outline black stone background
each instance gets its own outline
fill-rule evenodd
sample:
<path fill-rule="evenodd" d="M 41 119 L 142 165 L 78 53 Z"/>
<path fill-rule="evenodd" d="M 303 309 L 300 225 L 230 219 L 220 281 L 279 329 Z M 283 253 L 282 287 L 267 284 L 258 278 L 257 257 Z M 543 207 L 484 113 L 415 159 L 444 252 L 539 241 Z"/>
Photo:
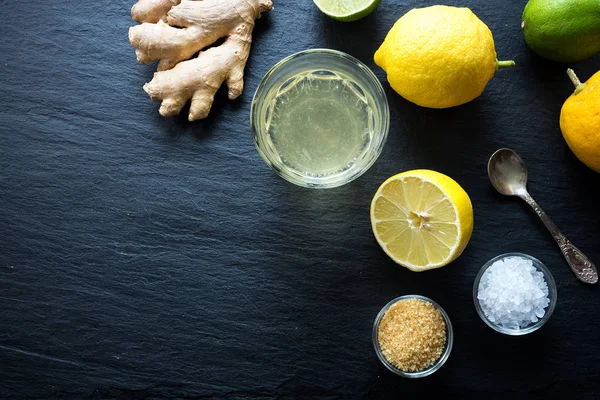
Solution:
<path fill-rule="evenodd" d="M 494 31 L 499 58 L 516 60 L 517 68 L 500 71 L 480 98 L 462 107 L 444 110 L 421 109 L 393 93 L 371 58 L 393 22 L 411 8 L 435 4 L 431 1 L 384 0 L 373 14 L 359 22 L 344 24 L 325 18 L 309 0 L 275 0 L 276 9 L 258 22 L 243 95 L 231 103 L 221 89 L 209 119 L 191 124 L 183 116 L 164 120 L 141 88 L 154 72 L 153 65 L 139 66 L 127 39 L 132 1 L 41 1 L 1 0 L 0 39 L 0 398 L 136 398 L 248 399 L 279 398 L 397 398 L 434 392 L 460 396 L 595 398 L 600 391 L 600 323 L 598 287 L 586 287 L 576 281 L 549 234 L 525 204 L 496 194 L 486 178 L 486 160 L 497 147 L 512 147 L 522 155 L 530 170 L 530 191 L 570 239 L 599 264 L 599 176 L 574 158 L 561 137 L 558 121 L 561 105 L 573 90 L 562 65 L 539 59 L 528 50 L 520 32 L 520 16 L 526 1 L 449 0 L 445 4 L 468 6 Z M 370 66 L 385 85 L 391 108 L 391 132 L 381 158 L 365 175 L 347 186 L 322 192 L 295 187 L 272 173 L 255 150 L 248 122 L 251 99 L 259 81 L 272 65 L 291 53 L 320 46 L 350 53 Z M 470 193 L 475 213 L 475 233 L 462 258 L 442 269 L 418 275 L 395 265 L 380 249 L 371 232 L 368 208 L 377 186 L 394 173 L 415 168 L 435 169 L 453 177 Z M 540 331 L 525 337 L 505 337 L 492 331 L 478 317 L 473 306 L 472 283 L 482 263 L 508 250 L 535 255 L 549 266 L 558 284 L 558 304 L 552 319 Z M 426 295 L 440 303 L 450 315 L 455 331 L 455 345 L 448 363 L 430 378 L 412 381 L 392 375 L 377 360 L 371 342 L 372 322 L 380 308 L 393 297 L 411 293 Z M 584 81 L 600 68 L 599 56 L 573 66 Z"/>

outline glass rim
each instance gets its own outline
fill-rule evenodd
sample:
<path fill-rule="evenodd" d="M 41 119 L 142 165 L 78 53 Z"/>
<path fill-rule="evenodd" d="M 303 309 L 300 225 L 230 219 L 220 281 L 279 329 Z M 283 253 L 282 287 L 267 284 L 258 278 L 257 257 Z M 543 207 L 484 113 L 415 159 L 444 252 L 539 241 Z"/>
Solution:
<path fill-rule="evenodd" d="M 372 339 L 376 354 L 383 365 L 389 370 L 397 375 L 407 378 L 422 378 L 431 375 L 442 367 L 448 359 L 453 347 L 454 336 L 453 329 L 449 316 L 441 306 L 430 298 L 421 295 L 411 294 L 395 297 L 385 305 L 379 312 L 374 322 L 372 330 Z M 430 303 L 441 313 L 446 325 L 446 342 L 444 350 L 439 359 L 432 365 L 424 370 L 413 372 L 403 371 L 392 364 L 386 359 L 381 350 L 378 339 L 378 332 L 379 324 L 385 313 L 392 305 L 400 301 L 409 299 L 419 299 Z"/>
<path fill-rule="evenodd" d="M 352 55 L 334 49 L 320 48 L 313 48 L 297 52 L 282 59 L 269 69 L 261 79 L 252 99 L 250 114 L 250 124 L 255 145 L 263 161 L 281 177 L 287 181 L 302 187 L 320 189 L 335 188 L 346 184 L 356 179 L 365 173 L 374 164 L 381 154 L 388 137 L 390 125 L 390 115 L 389 104 L 383 86 L 375 74 L 369 67 Z M 258 127 L 258 109 L 257 102 L 263 98 L 267 86 L 271 81 L 272 76 L 283 67 L 297 59 L 314 54 L 320 54 L 334 57 L 340 59 L 358 73 L 363 74 L 365 79 L 369 84 L 369 93 L 373 101 L 373 105 L 380 114 L 377 121 L 378 129 L 373 131 L 373 138 L 369 144 L 368 149 L 371 154 L 365 157 L 366 162 L 331 177 L 312 177 L 295 172 L 286 170 L 264 143 L 265 131 Z M 319 70 L 319 65 L 314 67 Z"/>
<path fill-rule="evenodd" d="M 520 336 L 528 334 L 538 330 L 550 319 L 554 311 L 557 301 L 557 287 L 553 276 L 545 264 L 535 257 L 521 252 L 509 252 L 495 256 L 484 264 L 479 271 L 475 279 L 473 286 L 473 299 L 475 307 L 477 313 L 484 323 L 497 332 L 511 336 Z M 522 329 L 512 329 L 501 326 L 490 321 L 485 315 L 477 297 L 480 280 L 485 272 L 491 265 L 497 261 L 509 257 L 520 257 L 528 259 L 532 261 L 535 268 L 543 273 L 546 282 L 548 287 L 549 304 L 543 317 L 536 322 Z"/>

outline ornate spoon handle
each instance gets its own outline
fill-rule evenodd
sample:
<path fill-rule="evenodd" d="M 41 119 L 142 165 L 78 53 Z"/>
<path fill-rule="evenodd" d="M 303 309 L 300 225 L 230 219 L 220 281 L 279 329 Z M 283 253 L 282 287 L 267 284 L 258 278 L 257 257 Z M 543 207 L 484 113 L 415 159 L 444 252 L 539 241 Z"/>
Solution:
<path fill-rule="evenodd" d="M 527 192 L 522 197 L 533 209 L 553 236 L 560 248 L 569 266 L 578 279 L 585 283 L 594 284 L 598 283 L 598 274 L 595 266 L 584 254 L 569 241 L 543 210 Z"/>

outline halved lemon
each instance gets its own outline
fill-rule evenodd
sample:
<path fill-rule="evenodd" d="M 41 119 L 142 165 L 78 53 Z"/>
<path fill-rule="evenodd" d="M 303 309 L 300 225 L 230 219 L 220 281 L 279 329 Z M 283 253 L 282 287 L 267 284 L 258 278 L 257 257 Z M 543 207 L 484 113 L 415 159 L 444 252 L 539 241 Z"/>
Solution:
<path fill-rule="evenodd" d="M 388 179 L 380 186 L 372 200 L 370 213 L 373 232 L 382 249 L 397 263 L 413 271 L 423 271 L 445 266 L 460 256 L 466 247 L 471 237 L 473 229 L 473 213 L 472 204 L 468 195 L 458 183 L 446 175 L 430 170 L 414 170 L 398 174 Z"/>

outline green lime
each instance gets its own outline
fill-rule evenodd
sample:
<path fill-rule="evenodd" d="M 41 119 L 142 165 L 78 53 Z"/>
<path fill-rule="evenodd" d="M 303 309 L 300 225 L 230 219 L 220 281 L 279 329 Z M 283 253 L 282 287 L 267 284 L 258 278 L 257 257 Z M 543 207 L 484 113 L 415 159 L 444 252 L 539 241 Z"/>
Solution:
<path fill-rule="evenodd" d="M 323 13 L 332 18 L 339 21 L 348 22 L 355 21 L 369 15 L 377 6 L 381 0 L 313 0 L 315 4 Z"/>
<path fill-rule="evenodd" d="M 526 42 L 533 51 L 543 57 L 560 62 L 578 62 L 591 57 L 600 52 L 600 0 L 529 0 L 523 12 L 522 30 Z"/>

